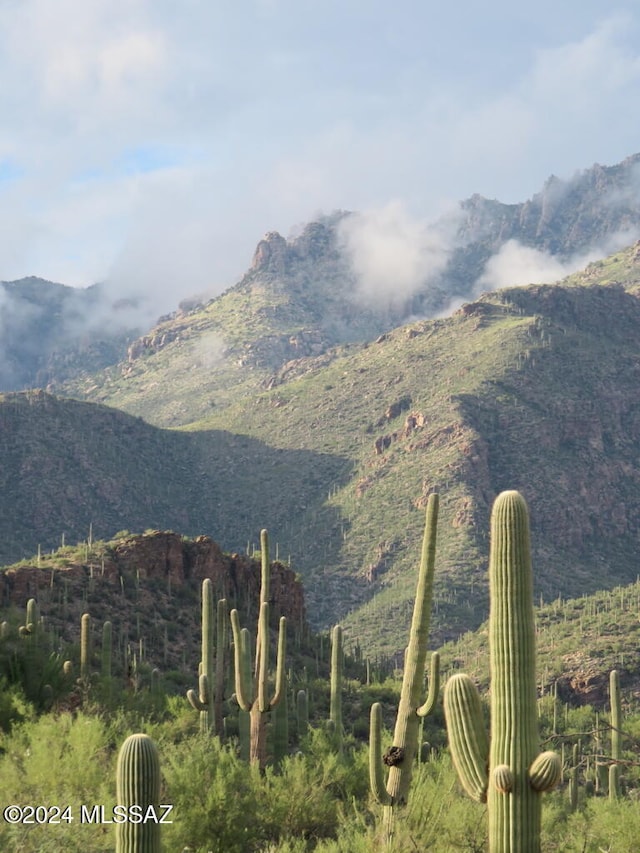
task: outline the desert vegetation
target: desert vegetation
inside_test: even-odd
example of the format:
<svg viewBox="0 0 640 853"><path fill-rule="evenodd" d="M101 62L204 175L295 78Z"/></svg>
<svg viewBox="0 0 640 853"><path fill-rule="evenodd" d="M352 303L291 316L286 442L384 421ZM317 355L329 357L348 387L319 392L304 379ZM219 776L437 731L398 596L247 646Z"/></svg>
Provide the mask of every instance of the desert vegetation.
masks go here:
<svg viewBox="0 0 640 853"><path fill-rule="evenodd" d="M42 618L36 598L6 613L0 628L0 801L17 807L0 822L1 849L21 851L170 851L260 853L367 853L371 851L567 851L631 853L640 834L640 717L632 676L637 668L633 631L609 645L607 632L619 615L637 624L639 585L534 610L529 576L515 592L509 573L527 566L526 506L517 493L506 493L516 507L514 522L508 505L493 536L492 618L488 627L427 655L436 556L438 496L429 496L413 615L403 667L393 658L369 657L359 641L337 625L329 635L311 635L271 614L269 542L265 531L260 542L261 595L252 608L230 611L226 599L215 604L211 582L204 580L196 618L201 657L185 661L181 679L157 666L145 643L118 645L119 626L84 612L69 643ZM600 660L601 690L590 706L562 680L561 662L580 651L585 660ZM67 546L43 560L42 572L72 559L74 551ZM120 822L121 810L138 803L147 820ZM521 797L532 781L535 790L524 805L504 808L509 798ZM491 649L491 700L488 694L487 631ZM268 662L278 644L277 673L269 672ZM528 667L526 683L508 669ZM445 683L446 723L438 684ZM492 745L485 739L491 714ZM511 755L520 756L524 764L511 766ZM505 717L511 707L517 726ZM133 584L122 592L135 598Z"/></svg>

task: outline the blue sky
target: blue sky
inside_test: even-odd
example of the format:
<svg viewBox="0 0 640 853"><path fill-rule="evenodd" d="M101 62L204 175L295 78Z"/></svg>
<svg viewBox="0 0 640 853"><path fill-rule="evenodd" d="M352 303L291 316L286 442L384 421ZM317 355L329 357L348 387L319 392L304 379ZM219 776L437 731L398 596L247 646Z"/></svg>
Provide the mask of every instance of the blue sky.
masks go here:
<svg viewBox="0 0 640 853"><path fill-rule="evenodd" d="M0 280L37 275L77 286L108 278L119 291L155 290L165 311L185 295L203 291L218 292L236 281L249 264L254 247L265 231L278 230L285 235L320 212L342 209L398 213L403 222L424 223L474 191L507 202L523 201L537 191L551 173L565 178L597 162L608 166L640 150L640 12L636 2L573 0L519 4L503 2L387 2L351 0L243 0L216 2L201 0L0 0Z"/></svg>

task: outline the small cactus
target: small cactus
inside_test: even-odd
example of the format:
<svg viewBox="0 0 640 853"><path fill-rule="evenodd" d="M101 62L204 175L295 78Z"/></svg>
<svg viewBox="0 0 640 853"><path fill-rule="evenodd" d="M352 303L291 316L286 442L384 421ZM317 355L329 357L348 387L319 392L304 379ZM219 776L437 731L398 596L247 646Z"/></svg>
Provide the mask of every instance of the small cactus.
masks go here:
<svg viewBox="0 0 640 853"><path fill-rule="evenodd" d="M85 684L88 683L90 674L90 655L91 651L90 644L90 636L91 618L89 613L84 613L81 618L81 631L80 654L80 678Z"/></svg>
<svg viewBox="0 0 640 853"><path fill-rule="evenodd" d="M159 816L161 777L158 750L153 740L147 734L137 733L129 736L122 745L118 757L116 775L116 792L117 804L128 809L132 806L137 806L145 815L151 806ZM116 825L116 853L160 853L160 825L155 819L137 823L132 821L123 822Z"/></svg>

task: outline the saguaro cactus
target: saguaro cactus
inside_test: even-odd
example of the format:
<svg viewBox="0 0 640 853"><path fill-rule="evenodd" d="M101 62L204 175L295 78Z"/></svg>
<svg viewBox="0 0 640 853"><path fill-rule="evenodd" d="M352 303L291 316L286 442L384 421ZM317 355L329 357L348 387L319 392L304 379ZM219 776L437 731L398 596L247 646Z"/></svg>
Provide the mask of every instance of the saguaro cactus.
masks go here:
<svg viewBox="0 0 640 853"><path fill-rule="evenodd" d="M330 725L329 729L338 752L342 753L343 741L342 696L343 669L344 663L343 640L343 633L341 625L335 625L331 633L331 657L330 680Z"/></svg>
<svg viewBox="0 0 640 853"><path fill-rule="evenodd" d="M250 713L250 761L259 765L261 769L265 767L267 759L266 738L266 714L281 701L285 688L286 620L284 616L280 618L279 627L275 690L269 700L268 694L269 648L269 589L270 571L268 535L266 530L261 530L261 554L262 574L256 650L255 673L252 683L247 677L246 657L249 653L249 644L242 639L238 612L234 609L230 614L234 641L236 698L241 709Z"/></svg>
<svg viewBox="0 0 640 853"><path fill-rule="evenodd" d="M482 718L480 698L471 679L462 673L449 678L444 694L445 710L452 758L464 788L474 799L488 803L490 853L540 853L540 793L553 787L561 779L562 769L560 758L553 752L539 752L536 680L536 654L528 510L523 498L516 490L501 493L494 503L491 520L489 637L491 674L491 738L489 742Z"/></svg>
<svg viewBox="0 0 640 853"><path fill-rule="evenodd" d="M439 691L439 657L436 652L432 657L431 675L427 700L421 705L421 698L424 682L426 655L433 590L437 520L439 503L438 495L431 494L428 501L424 534L416 595L408 645L405 655L405 665L401 693L392 746L382 759L380 753L381 708L378 702L373 705L371 711L370 746L370 779L372 792L378 801L385 806L385 823L388 840L393 835L393 807L406 804L413 766L417 750L420 718L427 715L433 710ZM384 774L382 761L390 767L386 788L383 781Z"/></svg>
<svg viewBox="0 0 640 853"><path fill-rule="evenodd" d="M296 714L297 734L299 739L307 735L309 724L309 706L308 693L306 690L302 689L296 693Z"/></svg>
<svg viewBox="0 0 640 853"><path fill-rule="evenodd" d="M161 781L159 755L154 741L146 734L139 733L130 735L122 745L118 757L116 774L116 787L117 805L125 807L128 815L133 805L147 819L141 822L130 820L118 823L116 827L116 853L160 853L160 825L156 820L150 819L149 807L153 807L156 816L160 817L160 793Z"/></svg>
<svg viewBox="0 0 640 853"><path fill-rule="evenodd" d="M609 768L609 798L614 801L620 797L620 761L622 757L621 745L622 739L622 717L619 672L613 669L610 673L610 694L611 716L610 720L611 730L611 753L612 763Z"/></svg>
<svg viewBox="0 0 640 853"><path fill-rule="evenodd" d="M223 699L224 695L227 604L226 598L217 602L216 622L215 669L213 663L214 655L213 638L213 607L210 579L204 579L202 593L202 657L199 667L199 689L197 694L193 689L188 691L187 696L193 707L200 712L200 730L205 733L210 732L222 736L224 731L223 712Z"/></svg>
<svg viewBox="0 0 640 853"><path fill-rule="evenodd" d="M89 613L84 613L81 618L81 631L80 654L80 678L84 684L88 684L90 676L91 636L91 618Z"/></svg>
<svg viewBox="0 0 640 853"><path fill-rule="evenodd" d="M37 602L34 598L30 598L27 602L26 609L26 615L25 624L19 628L19 634L22 636L36 636L40 625L40 621L39 610Z"/></svg>
<svg viewBox="0 0 640 853"><path fill-rule="evenodd" d="M112 623L106 620L103 624L102 636L101 659L101 674L104 679L110 679L112 671Z"/></svg>

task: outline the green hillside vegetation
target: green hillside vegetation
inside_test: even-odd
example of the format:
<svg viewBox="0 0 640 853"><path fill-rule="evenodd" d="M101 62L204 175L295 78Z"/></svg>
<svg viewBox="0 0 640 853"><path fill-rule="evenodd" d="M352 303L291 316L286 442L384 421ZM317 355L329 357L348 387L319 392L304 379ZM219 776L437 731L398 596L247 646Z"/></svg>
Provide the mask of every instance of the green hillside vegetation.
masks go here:
<svg viewBox="0 0 640 853"><path fill-rule="evenodd" d="M337 751L329 718L329 643L315 636L303 649L293 635L288 646L287 682L288 730L286 754L277 758L276 721L269 723L270 762L263 773L253 772L240 752L237 708L231 698L223 703L228 723L222 738L201 734L197 714L185 698L185 684L193 684L197 671L200 608L197 595L163 600L163 621L192 632L194 641L174 671L156 667L139 649L152 649L148 599L127 587L130 610L115 616L107 647L104 640L105 596L90 600L92 644L86 676L80 677L80 625L73 614L73 636L67 641L38 621L38 611L13 610L0 632L0 795L4 803L39 804L46 808L25 823L0 822L0 843L4 849L35 853L114 850L115 825L87 819L95 804L104 806L107 821L116 802L116 757L129 734L143 730L157 745L161 771L161 802L173 805L169 823L161 827L162 848L217 853L368 853L385 848L383 810L368 791L368 713L373 702L381 703L384 718L383 747L389 745L400 689L400 673L363 665L368 649L346 656L340 691L344 732L342 751ZM554 602L537 610L539 714L543 746L563 756L564 776L559 788L543 797L541 852L634 853L640 826L636 801L640 785L640 718L637 707L638 639L639 582L626 587L576 600ZM407 806L397 817L392 849L405 853L419 848L441 853L487 850L486 807L464 797L451 765L440 701L425 720ZM464 666L475 677L486 701L486 628L440 650L446 674ZM609 794L608 775L612 760L609 666L619 669L622 688L621 792L616 798ZM593 706L581 703L592 696L568 693L559 681L556 696L549 689L559 673L567 677L585 670L567 664L569 654L577 652L590 664L601 688ZM111 543L96 542L42 556L42 572L87 561L87 550L97 559ZM141 626L141 643L131 642L128 658L119 646L120 620ZM308 693L310 727L305 734L298 727L294 697L302 689ZM614 648L609 649L613 627L619 627ZM228 671L225 690L229 698L233 689ZM65 658L71 661L71 676L62 668Z"/></svg>
<svg viewBox="0 0 640 853"><path fill-rule="evenodd" d="M256 542L262 523L280 531L301 505L321 506L324 497L319 484L325 479L339 482L346 465L345 460L303 450L287 451L267 447L249 437L211 430L191 434L159 429L115 409L57 398L39 391L1 395L0 400L0 444L3 460L0 482L3 505L0 559L9 562L57 547L64 538L71 545L85 540L91 526L94 538L109 538L122 529L176 529L190 535L209 533L231 550L245 549L247 541ZM288 485L270 494L274 475ZM284 551L288 544L280 540Z"/></svg>
<svg viewBox="0 0 640 853"><path fill-rule="evenodd" d="M535 547L536 593L548 601L631 581L636 575L640 418L637 352L640 321L638 249L632 247L559 284L513 288L482 296L445 319L417 321L380 336L375 342L343 345L321 356L298 359L285 370L254 366L237 393L227 386L225 404L208 408L208 416L177 430L163 430L105 408L32 395L5 398L6 496L20 488L20 516L12 499L4 515L12 558L34 551L39 542L49 548L66 529L71 542L83 538L92 521L99 536L111 536L117 529L156 527L210 534L227 549L240 549L266 523L303 578L316 626L340 617L352 638L388 654L400 653L412 595L411 574L428 493L442 493L434 632L441 641L481 623L487 612L484 570L488 508L497 491L518 487L531 503ZM186 331L140 360L144 369L134 381L135 409L149 421L163 422L161 410L182 412L182 420L201 415L207 387L195 388L201 374L179 358L201 340L199 319L218 310L215 302L184 319ZM99 392L110 404L129 406L128 378L121 376L110 394ZM242 334L234 308L226 319L238 343ZM181 411L181 399L189 399L195 410ZM211 381L225 384L212 366Z"/></svg>

